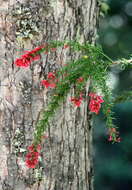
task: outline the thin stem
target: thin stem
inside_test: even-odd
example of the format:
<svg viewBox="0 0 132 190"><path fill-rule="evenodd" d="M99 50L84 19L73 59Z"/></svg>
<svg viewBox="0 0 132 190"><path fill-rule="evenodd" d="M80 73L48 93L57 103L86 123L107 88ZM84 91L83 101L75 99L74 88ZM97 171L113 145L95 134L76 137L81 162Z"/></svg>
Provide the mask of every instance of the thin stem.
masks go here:
<svg viewBox="0 0 132 190"><path fill-rule="evenodd" d="M98 49L97 50L97 51L110 61L111 63L115 62L113 60L101 51Z"/></svg>

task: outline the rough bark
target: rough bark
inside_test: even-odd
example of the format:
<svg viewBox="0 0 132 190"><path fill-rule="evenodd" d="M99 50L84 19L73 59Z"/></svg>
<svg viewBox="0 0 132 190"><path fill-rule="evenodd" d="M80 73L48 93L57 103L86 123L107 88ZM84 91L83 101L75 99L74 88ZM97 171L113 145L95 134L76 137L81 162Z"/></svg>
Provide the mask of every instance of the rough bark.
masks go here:
<svg viewBox="0 0 132 190"><path fill-rule="evenodd" d="M24 158L26 147L32 143L33 134L34 128L43 108L45 108L52 93L40 87L40 80L50 71L62 66L68 60L76 58L78 54L73 54L68 50L63 51L59 48L56 53L52 53L47 55L42 55L41 60L34 62L30 68L18 68L13 65L14 60L25 50L33 48L50 40L62 40L66 39L70 40L77 39L82 42L87 41L94 43L95 38L98 12L98 6L96 0L36 0L30 1L18 0L0 0L0 86L0 144L1 148L0 159L0 189L3 190L93 190L93 184L92 148L92 138L91 117L88 111L88 100L86 99L80 108L76 108L69 102L70 96L74 94L74 89L72 89L65 102L57 112L54 119L50 123L47 133L49 137L43 141L43 150L42 154L43 160L41 160L38 169L32 170L25 167ZM86 95L89 90L89 80L86 89ZM26 7L27 12L24 12ZM39 182L38 178L42 179ZM39 177L37 173L39 171Z"/></svg>

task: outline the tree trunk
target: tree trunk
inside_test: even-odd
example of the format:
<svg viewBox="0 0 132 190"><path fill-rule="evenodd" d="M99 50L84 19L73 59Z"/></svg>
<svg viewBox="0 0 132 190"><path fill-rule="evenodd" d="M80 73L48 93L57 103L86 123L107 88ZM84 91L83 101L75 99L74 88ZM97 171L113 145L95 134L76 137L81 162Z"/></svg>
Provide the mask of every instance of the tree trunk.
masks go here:
<svg viewBox="0 0 132 190"><path fill-rule="evenodd" d="M56 113L54 119L50 121L50 125L47 132L48 137L43 140L42 158L37 169L28 169L25 165L24 159L27 148L32 142L34 129L43 109L45 109L52 94L51 90L48 91L40 86L40 82L49 71L53 71L61 66L71 59L75 59L79 53L74 54L67 49L65 50L58 48L56 52L41 55L41 60L33 62L30 68L18 68L13 63L16 58L26 50L31 49L51 40L78 40L82 42L88 41L94 43L95 38L98 12L98 6L96 0L41 0L27 1L21 0L17 1L13 0L8 1L0 0L0 83L0 120L1 124L0 133L0 144L1 148L0 161L0 189L3 190L93 190L92 142L92 138L91 117L88 111L88 99L84 100L83 104L78 108L74 107L69 100L70 96L74 94L74 89L72 89L68 96L66 101ZM89 80L86 89L86 94L88 94L89 88Z"/></svg>

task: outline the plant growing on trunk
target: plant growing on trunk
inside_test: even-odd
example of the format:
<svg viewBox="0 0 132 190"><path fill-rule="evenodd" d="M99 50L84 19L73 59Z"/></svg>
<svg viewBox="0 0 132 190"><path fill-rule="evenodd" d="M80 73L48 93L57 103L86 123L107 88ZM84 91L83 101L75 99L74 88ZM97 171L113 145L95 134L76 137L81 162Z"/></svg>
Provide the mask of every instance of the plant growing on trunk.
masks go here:
<svg viewBox="0 0 132 190"><path fill-rule="evenodd" d="M36 60L40 59L40 54L47 52L47 54L53 51L55 51L59 48L63 48L64 51L67 48L73 52L77 51L81 52L79 58L75 60L72 60L66 64L60 69L56 71L49 72L46 79L41 81L41 85L47 88L54 88L52 96L47 108L44 109L41 118L38 122L36 126L34 137L34 141L32 146L35 146L37 152L34 153L35 149L31 151L27 155L28 158L26 162L32 161L33 164L26 164L31 168L35 167L38 163L38 158L39 154L37 150L37 146L40 145L43 136L47 129L49 121L56 111L62 102L66 99L67 95L71 88L75 88L75 93L73 98L72 96L70 100L74 106L80 107L84 99L89 98L89 111L98 114L100 110L102 102L103 104L103 112L106 117L106 125L108 129L109 136L108 140L114 142L120 142L119 134L116 128L118 128L112 123L113 118L113 114L112 109L115 100L112 96L112 93L109 87L106 83L107 82L108 70L114 63L109 57L105 55L101 49L95 46L91 45L87 43L83 44L76 42L63 42L57 41L55 42L51 42L36 48L33 50L27 52L15 61L14 64L19 67L27 67L31 66L32 62ZM116 64L120 64L121 67L125 67L131 65L132 65L131 61L123 61L121 60L116 62ZM88 80L90 80L91 90L90 94L86 94L85 90L86 84ZM97 95L99 90L102 95Z"/></svg>

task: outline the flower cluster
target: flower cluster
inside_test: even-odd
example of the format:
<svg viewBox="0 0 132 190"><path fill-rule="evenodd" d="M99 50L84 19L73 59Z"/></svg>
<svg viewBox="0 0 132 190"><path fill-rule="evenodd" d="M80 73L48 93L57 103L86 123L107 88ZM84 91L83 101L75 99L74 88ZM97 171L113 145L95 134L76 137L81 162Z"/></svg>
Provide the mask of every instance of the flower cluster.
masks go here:
<svg viewBox="0 0 132 190"><path fill-rule="evenodd" d="M121 140L119 136L119 132L116 131L116 128L110 128L109 131L109 136L108 141L118 142L122 141Z"/></svg>
<svg viewBox="0 0 132 190"><path fill-rule="evenodd" d="M44 54L48 54L48 52L49 48L52 52L55 52L57 49L55 47L51 47L51 49L48 44L44 44L44 45L38 47L30 51L26 51L26 54L23 55L19 58L15 60L14 64L19 67L26 67L30 66L31 62L37 60L41 59L40 58L40 55L41 51L44 51ZM69 47L70 46L66 44L62 47L65 49Z"/></svg>
<svg viewBox="0 0 132 190"><path fill-rule="evenodd" d="M105 102L104 101L102 98L102 96L98 96L98 95L94 93L90 93L89 96L91 97L89 105L89 108L91 112L96 112L94 113L98 114L101 107L101 103ZM80 94L80 97L76 98L78 97L73 97L71 98L71 102L73 102L75 106L80 107L81 104L83 99L82 96L82 94ZM84 81L83 80L83 78L81 77L77 80L80 82Z"/></svg>
<svg viewBox="0 0 132 190"><path fill-rule="evenodd" d="M82 96L82 94L79 95L81 96L77 98L75 97L71 98L71 102L73 102L75 106L80 107L81 104L83 99Z"/></svg>
<svg viewBox="0 0 132 190"><path fill-rule="evenodd" d="M89 96L91 97L89 105L89 108L91 112L96 112L94 113L98 114L101 107L101 103L105 102L104 101L102 98L102 96L99 96L94 93L90 93Z"/></svg>
<svg viewBox="0 0 132 190"><path fill-rule="evenodd" d="M55 88L56 86L56 84L57 80L55 74L53 72L49 72L47 76L47 80L43 80L41 81L41 85L47 88L50 87L51 88Z"/></svg>
<svg viewBox="0 0 132 190"><path fill-rule="evenodd" d="M41 53L48 54L56 51L58 47L62 47L62 50L70 48L74 51L82 51L82 53L87 53L76 61L71 61L71 63L65 64L66 67L62 68L59 73L49 72L46 78L39 83L46 88L56 88L54 96L49 104L48 110L47 112L47 108L43 113L43 118L37 124L37 132L35 136L35 143L38 144L44 140L42 139L47 137L42 135L45 130L46 130L48 121L51 117L55 111L58 105L60 100L64 100L66 93L70 91L70 87L74 85L75 89L75 96L70 99L74 106L80 107L83 100L83 93L86 82L91 76L95 76L93 79L97 86L101 89L105 96L105 97L109 97L110 93L109 92L109 88L107 87L105 77L108 73L103 71L107 71L102 56L103 56L111 61L107 56L103 54L102 50L99 49L88 44L84 45L75 42L73 43L58 42L54 42L50 44L45 44L42 46L40 46L31 51L28 51L14 62L15 65L19 67L29 67L32 61L39 60ZM40 151L40 146L34 145L28 147L28 152L26 156L26 160L25 161L28 168L35 168L39 161ZM106 106L107 109L103 110L107 118L109 130L109 141L120 142L120 137L119 139L118 133L112 124L112 117L109 108L112 108L112 103L109 103L110 106ZM89 94L90 98L89 106L88 107L91 112L98 114L100 110L101 105L104 101L102 97L93 92ZM97 63L95 68L93 62ZM62 74L61 78L56 77L61 75ZM110 63L106 64L107 68ZM107 99L105 99L106 103L107 105ZM99 65L103 63L104 65ZM90 65L90 70L89 68ZM100 67L101 66L101 70Z"/></svg>
<svg viewBox="0 0 132 190"><path fill-rule="evenodd" d="M44 46L40 46L36 48L31 51L26 51L26 54L22 55L20 58L16 59L17 60L13 63L17 66L20 67L28 67L30 65L32 61L39 60L40 58L40 54L37 53L40 51L43 47L44 49Z"/></svg>
<svg viewBox="0 0 132 190"><path fill-rule="evenodd" d="M36 148L34 145L32 145L28 147L28 151L30 152L27 153L25 162L27 167L30 168L35 168L38 163L38 159L40 155L41 146L39 144Z"/></svg>

